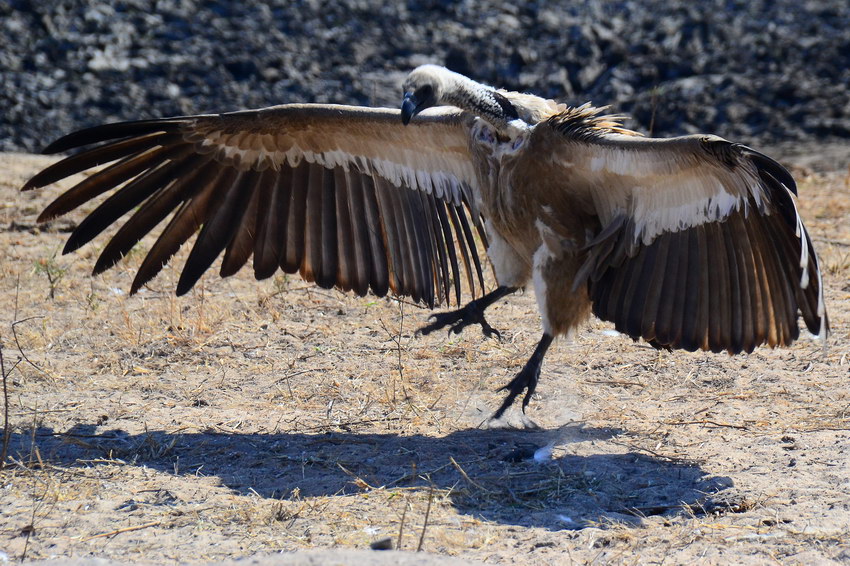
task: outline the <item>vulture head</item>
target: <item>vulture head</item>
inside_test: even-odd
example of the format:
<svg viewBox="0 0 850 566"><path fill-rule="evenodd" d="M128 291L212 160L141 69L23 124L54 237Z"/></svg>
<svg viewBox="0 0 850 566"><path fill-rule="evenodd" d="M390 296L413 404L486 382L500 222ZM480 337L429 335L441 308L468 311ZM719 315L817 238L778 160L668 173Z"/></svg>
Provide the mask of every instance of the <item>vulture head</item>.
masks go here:
<svg viewBox="0 0 850 566"><path fill-rule="evenodd" d="M507 139L512 139L526 130L529 126L520 116L517 109L504 93L440 66L431 64L418 67L411 72L403 83L404 96L401 108L402 123L407 125L415 115L432 106L445 105L455 106L485 120Z"/></svg>
<svg viewBox="0 0 850 566"><path fill-rule="evenodd" d="M402 121L406 126L413 116L425 109L441 104L441 96L444 91L444 77L454 74L446 69L435 65L422 65L413 70L403 83L404 96L401 108Z"/></svg>

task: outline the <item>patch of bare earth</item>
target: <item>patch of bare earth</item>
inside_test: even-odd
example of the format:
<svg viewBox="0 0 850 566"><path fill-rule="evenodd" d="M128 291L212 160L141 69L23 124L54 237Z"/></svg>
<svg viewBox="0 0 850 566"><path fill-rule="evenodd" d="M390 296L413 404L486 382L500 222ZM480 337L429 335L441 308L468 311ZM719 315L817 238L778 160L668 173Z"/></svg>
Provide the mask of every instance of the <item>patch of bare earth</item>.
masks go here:
<svg viewBox="0 0 850 566"><path fill-rule="evenodd" d="M125 295L136 267L153 240L148 238L115 269L93 279L89 275L104 238L67 257L60 254L67 232L83 217L80 211L45 226L36 226L36 215L60 189L19 194L18 187L52 159L8 153L0 156L0 334L8 391L10 430L7 467L0 471L0 550L11 560L94 555L131 561L192 562L321 547L364 547L387 536L399 547L498 563L781 563L850 562L850 174L814 174L799 168L801 209L821 257L833 335L827 350L807 338L784 350L761 349L749 356L664 353L612 333L608 324L594 320L570 343L560 342L546 359L540 387L528 413L544 430L527 432L476 429L501 400L500 388L520 369L540 335L533 293L511 297L488 311L490 323L503 331L504 341L487 340L474 328L459 336L414 336L429 312L402 302L321 290L288 275L256 283L249 268L224 281L210 272L186 298L173 297L178 271L172 266L135 297Z"/></svg>

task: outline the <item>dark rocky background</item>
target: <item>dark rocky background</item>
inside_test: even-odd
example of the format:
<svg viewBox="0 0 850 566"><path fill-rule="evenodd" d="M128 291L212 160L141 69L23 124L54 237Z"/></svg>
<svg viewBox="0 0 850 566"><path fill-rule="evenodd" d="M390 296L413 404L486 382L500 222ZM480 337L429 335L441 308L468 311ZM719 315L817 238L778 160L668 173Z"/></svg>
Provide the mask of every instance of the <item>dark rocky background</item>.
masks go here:
<svg viewBox="0 0 850 566"><path fill-rule="evenodd" d="M29 0L0 0L0 149L35 151L66 131L107 121L192 113L224 111L282 103L311 101L397 106L401 80L409 69L424 62L439 63L496 86L540 94L576 104L591 100L635 117L630 126L659 136L708 131L748 143L850 140L850 3L846 0L768 0L536 2L421 0L391 3L370 0L310 1L127 0L118 2Z"/></svg>

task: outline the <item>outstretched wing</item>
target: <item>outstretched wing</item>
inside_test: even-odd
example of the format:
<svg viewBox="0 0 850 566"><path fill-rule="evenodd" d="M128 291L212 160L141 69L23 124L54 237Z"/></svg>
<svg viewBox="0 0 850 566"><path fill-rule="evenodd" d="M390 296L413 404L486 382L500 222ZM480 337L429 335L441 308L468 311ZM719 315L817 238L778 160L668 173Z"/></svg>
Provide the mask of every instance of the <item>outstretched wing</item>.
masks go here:
<svg viewBox="0 0 850 566"><path fill-rule="evenodd" d="M712 136L691 136L668 139L647 139L621 131L616 123L591 108L580 108L552 118L533 133L532 145L555 147L550 158L563 175L569 195L580 199L599 219L599 231L585 243L587 258L579 271L575 286L587 283L596 316L614 322L619 331L662 347L750 353L758 344L787 345L799 336L798 312L812 334L825 338L828 330L820 270L813 246L796 208L796 185L790 174L777 162L747 147Z"/></svg>
<svg viewBox="0 0 850 566"><path fill-rule="evenodd" d="M47 154L97 144L52 165L32 178L23 189L38 188L101 164L110 163L57 198L38 218L47 221L111 190L115 189L72 233L63 252L77 250L130 211L134 211L104 248L93 270L97 274L115 265L141 238L174 213L142 263L132 284L131 293L153 278L188 239L199 232L178 282L177 294L186 293L224 250L221 276L233 275L252 257L255 277L268 278L279 268L324 286L383 296L389 291L430 305L449 300L452 285L459 303L461 295L460 255L472 293L476 277L483 287L481 267L471 224L481 229L477 216L469 210L474 180L462 117L458 111L432 110L411 125L403 127L397 110L325 105L284 105L252 111L151 120L104 125L72 133L45 148Z"/></svg>

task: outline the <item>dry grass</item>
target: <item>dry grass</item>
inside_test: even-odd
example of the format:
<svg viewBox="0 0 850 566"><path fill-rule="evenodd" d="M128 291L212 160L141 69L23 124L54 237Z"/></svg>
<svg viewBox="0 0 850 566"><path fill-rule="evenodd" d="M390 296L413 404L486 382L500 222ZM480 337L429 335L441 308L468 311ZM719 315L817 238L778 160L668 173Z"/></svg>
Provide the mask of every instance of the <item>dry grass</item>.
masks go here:
<svg viewBox="0 0 850 566"><path fill-rule="evenodd" d="M148 239L114 270L93 279L88 274L104 240L67 257L59 254L64 234L82 214L41 228L33 220L56 190L20 195L16 190L46 159L4 154L0 185L2 348L9 395L9 465L0 472L0 548L14 559L95 554L133 560L193 562L270 551L331 546L364 547L387 536L407 550L423 549L492 562L744 563L849 560L850 410L850 176L812 174L800 179L801 206L823 262L833 333L828 351L805 339L791 349L734 357L662 352L604 333L610 326L594 320L571 344L560 343L547 359L538 396L529 413L545 430L533 433L475 429L502 398L496 391L522 366L540 332L532 293L513 297L492 309L489 320L506 335L501 343L470 332L460 336L413 336L428 312L393 300L349 297L313 288L293 276L255 282L247 270L225 281L208 274L185 299L172 296L178 273L172 266L135 298L125 294ZM552 453L536 462L531 455L542 449Z"/></svg>

